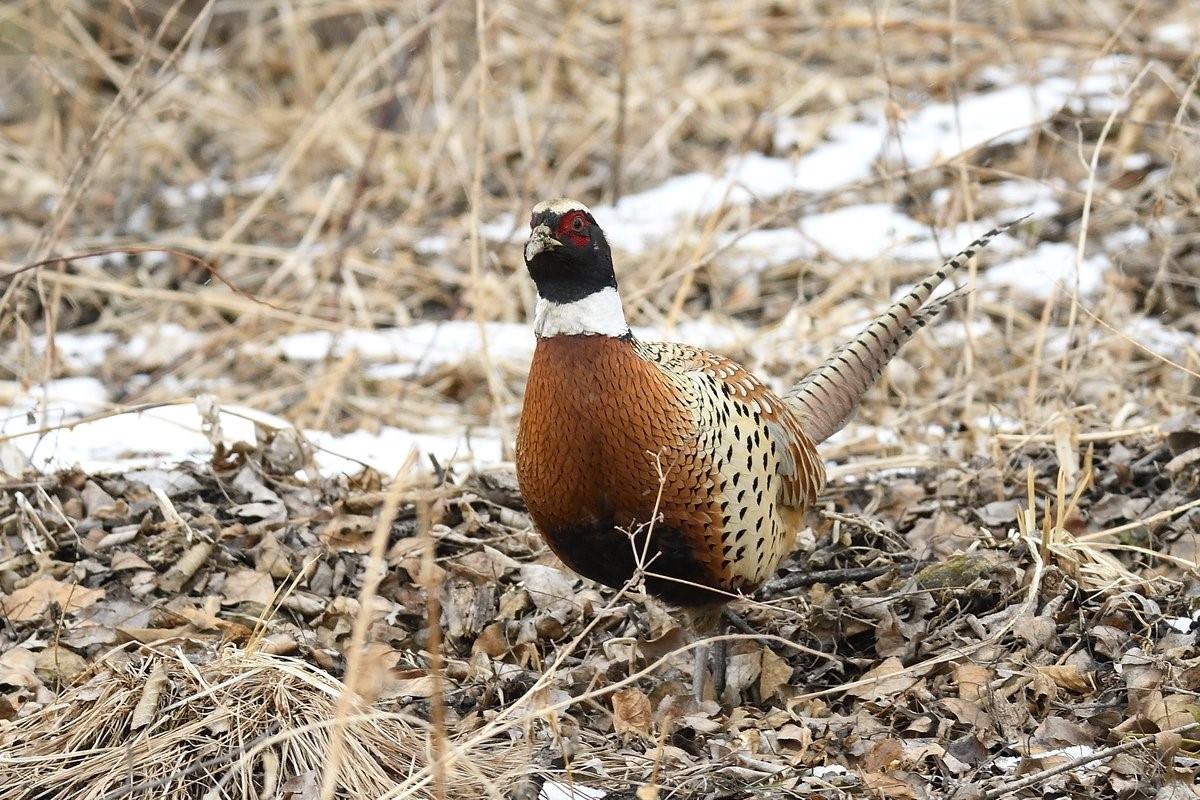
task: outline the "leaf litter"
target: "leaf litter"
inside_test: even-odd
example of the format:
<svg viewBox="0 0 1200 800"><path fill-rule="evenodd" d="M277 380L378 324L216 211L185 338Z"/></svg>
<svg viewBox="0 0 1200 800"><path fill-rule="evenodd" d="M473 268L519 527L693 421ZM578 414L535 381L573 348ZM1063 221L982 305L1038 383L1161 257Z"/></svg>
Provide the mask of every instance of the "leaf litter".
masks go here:
<svg viewBox="0 0 1200 800"><path fill-rule="evenodd" d="M428 724L438 685L429 669L428 594L421 589L424 536L434 539L442 642L445 743L470 742L471 761L448 760L445 778L461 791L485 792L529 766L548 780L605 789L649 785L684 793L868 791L890 797L923 797L970 785L983 791L1140 735L1172 730L1195 720L1200 679L1194 572L1155 555L1198 533L1195 511L1129 530L1111 563L1086 557L1087 523L1056 507L1060 465L1053 452L1031 453L1020 462L1035 487L1034 527L1024 532L986 508L987 483L964 480L950 493L946 471L918 470L890 481L833 485L830 505L808 543L779 573L885 567L872 580L765 591L734 608L753 634L732 636L723 694L695 707L687 696L691 658L675 618L652 599L587 585L556 562L529 527L509 472L494 470L420 488L401 508L389 532L382 583L370 610L358 607L368 540L383 501L382 477L372 471L309 482L272 468L269 441L175 467L164 491L133 477L71 473L35 477L21 495L5 493L0 514L6 520L0 701L4 798L26 786L32 798L60 785L97 798L132 782L157 796L185 796L190 777L169 766L187 763L216 780L295 788L320 769L354 616L369 613L369 667L346 739L355 757L342 765L342 785L372 797L414 781L429 767ZM1091 464L1103 474L1125 465L1125 485L1153 487L1157 499L1127 504L1103 503L1118 487L1084 483L1078 509L1098 507L1101 526L1118 527L1194 494L1196 476L1162 471L1185 436L1092 447ZM1152 735L1142 748L1049 778L1038 790L1119 794L1196 768L1195 737L1184 736L1166 753ZM526 713L472 742L518 704ZM33 514L36 538L18 536Z"/></svg>

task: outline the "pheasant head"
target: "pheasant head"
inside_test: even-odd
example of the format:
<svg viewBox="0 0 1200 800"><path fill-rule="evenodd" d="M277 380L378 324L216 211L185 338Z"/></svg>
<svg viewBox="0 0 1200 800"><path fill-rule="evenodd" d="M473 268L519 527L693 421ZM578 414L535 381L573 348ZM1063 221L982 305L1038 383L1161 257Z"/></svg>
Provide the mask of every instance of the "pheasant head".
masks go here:
<svg viewBox="0 0 1200 800"><path fill-rule="evenodd" d="M618 293L611 251L605 235L588 208L580 202L565 198L541 201L533 209L530 221L531 233L524 250L526 266L539 294L535 314L535 333L540 337L588 335L623 337L630 334Z"/></svg>

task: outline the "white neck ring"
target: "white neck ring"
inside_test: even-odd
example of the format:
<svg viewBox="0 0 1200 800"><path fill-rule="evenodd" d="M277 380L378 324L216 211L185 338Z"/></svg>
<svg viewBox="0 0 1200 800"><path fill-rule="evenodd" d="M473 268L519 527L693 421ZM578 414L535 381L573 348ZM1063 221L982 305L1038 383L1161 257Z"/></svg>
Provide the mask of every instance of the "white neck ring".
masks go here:
<svg viewBox="0 0 1200 800"><path fill-rule="evenodd" d="M535 309L534 332L539 337L545 338L562 335L600 335L618 337L628 334L629 329L618 292L615 287L607 287L575 301L558 303L546 300L539 295Z"/></svg>

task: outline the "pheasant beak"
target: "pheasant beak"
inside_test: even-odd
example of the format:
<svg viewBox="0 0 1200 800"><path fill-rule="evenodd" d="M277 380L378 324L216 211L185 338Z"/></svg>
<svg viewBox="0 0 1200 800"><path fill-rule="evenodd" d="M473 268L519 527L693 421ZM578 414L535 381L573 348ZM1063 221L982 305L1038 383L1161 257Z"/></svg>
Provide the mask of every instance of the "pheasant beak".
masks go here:
<svg viewBox="0 0 1200 800"><path fill-rule="evenodd" d="M560 242L553 238L550 228L544 224L539 224L533 229L524 249L524 255L527 263L539 254L562 246Z"/></svg>

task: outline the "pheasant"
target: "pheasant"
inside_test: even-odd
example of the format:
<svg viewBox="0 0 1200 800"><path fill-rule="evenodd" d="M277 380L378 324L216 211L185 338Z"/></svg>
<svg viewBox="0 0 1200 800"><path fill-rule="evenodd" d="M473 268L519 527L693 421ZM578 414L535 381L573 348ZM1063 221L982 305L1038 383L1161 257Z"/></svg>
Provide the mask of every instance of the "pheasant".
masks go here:
<svg viewBox="0 0 1200 800"><path fill-rule="evenodd" d="M726 601L759 588L791 550L806 513L823 487L826 474L816 446L841 428L901 345L953 300L954 293L928 304L934 289L1008 225L993 229L960 252L780 397L735 361L685 344L646 342L633 336L622 310L610 246L587 206L563 197L535 205L523 257L538 293L534 317L536 341L517 438L516 459L518 481L533 522L553 552L574 572L619 589L640 573L648 592L691 613L694 627L711 627Z"/></svg>

